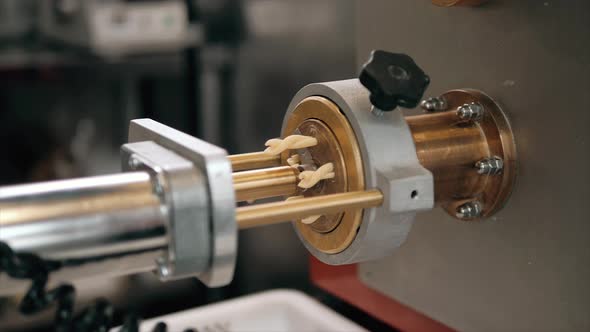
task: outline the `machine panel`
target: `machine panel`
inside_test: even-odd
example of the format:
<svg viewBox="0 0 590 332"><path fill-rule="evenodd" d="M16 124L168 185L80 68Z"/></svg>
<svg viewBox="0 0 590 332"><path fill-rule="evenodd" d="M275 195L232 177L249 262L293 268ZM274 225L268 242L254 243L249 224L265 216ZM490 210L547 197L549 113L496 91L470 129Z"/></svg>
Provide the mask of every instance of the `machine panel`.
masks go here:
<svg viewBox="0 0 590 332"><path fill-rule="evenodd" d="M373 48L410 54L433 80L425 96L437 96L452 88L472 88L485 91L502 105L511 120L518 152L518 177L512 196L505 208L489 220L471 223L453 219L441 209L419 214L406 242L391 257L360 265L360 278L371 287L453 328L464 331L580 331L590 329L590 252L588 248L590 233L588 206L590 199L590 130L590 100L586 96L590 88L590 2L578 1L492 0L480 7L436 7L429 1L406 1L375 0L357 3L357 57L360 64Z"/></svg>

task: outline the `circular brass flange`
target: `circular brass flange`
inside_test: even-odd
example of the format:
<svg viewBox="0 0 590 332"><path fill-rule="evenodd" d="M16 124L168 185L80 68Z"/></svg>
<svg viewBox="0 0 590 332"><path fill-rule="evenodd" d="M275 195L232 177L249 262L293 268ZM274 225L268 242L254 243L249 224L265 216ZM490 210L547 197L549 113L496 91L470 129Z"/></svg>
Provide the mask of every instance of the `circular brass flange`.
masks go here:
<svg viewBox="0 0 590 332"><path fill-rule="evenodd" d="M317 96L313 96L305 99L298 104L287 120L282 133L282 138L295 133L315 137L318 141L317 145L306 150L317 168L329 162L333 163L335 176L333 179L323 181L314 187L300 193L307 197L352 191L363 190L365 186L363 168L359 147L353 130L345 116L333 102L325 98ZM312 224L307 225L297 221L295 225L306 241L320 251L330 254L336 254L347 248L353 240L361 222L363 213L362 209L356 209L337 214L322 216ZM282 155L282 162L286 165L286 158L297 151L290 151Z"/></svg>
<svg viewBox="0 0 590 332"><path fill-rule="evenodd" d="M457 108L465 104L478 103L483 106L484 110L483 116L480 120L462 125L467 126L474 126L479 128L484 144L480 144L481 158L498 157L503 160L503 167L500 173L486 175L478 174L474 164L479 160L474 160L465 171L463 178L467 186L468 179L476 179L469 184L479 190L461 195L457 195L450 200L440 205L452 216L463 220L476 220L488 217L495 213L503 207L512 192L516 176L516 147L511 127L506 116L498 104L488 96L480 91L467 89L448 91L441 96L447 103L449 112L456 112ZM481 207L481 212L478 217L470 218L463 218L457 215L457 208L467 202L478 201Z"/></svg>

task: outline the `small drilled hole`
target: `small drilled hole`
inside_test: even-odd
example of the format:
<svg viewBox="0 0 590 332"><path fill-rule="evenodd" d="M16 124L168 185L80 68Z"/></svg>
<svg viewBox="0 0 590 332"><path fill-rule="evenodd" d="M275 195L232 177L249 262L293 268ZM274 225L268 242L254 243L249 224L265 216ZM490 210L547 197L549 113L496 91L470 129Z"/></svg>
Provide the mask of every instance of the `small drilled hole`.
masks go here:
<svg viewBox="0 0 590 332"><path fill-rule="evenodd" d="M416 199L418 196L418 192L417 190L413 190L411 193L410 197L413 199Z"/></svg>

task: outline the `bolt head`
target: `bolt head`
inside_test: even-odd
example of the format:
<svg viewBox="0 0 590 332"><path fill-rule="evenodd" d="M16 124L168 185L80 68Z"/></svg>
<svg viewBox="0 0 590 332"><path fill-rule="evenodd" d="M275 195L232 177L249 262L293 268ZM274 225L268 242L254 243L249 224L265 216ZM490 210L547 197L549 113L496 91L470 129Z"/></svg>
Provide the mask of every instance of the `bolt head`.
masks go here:
<svg viewBox="0 0 590 332"><path fill-rule="evenodd" d="M170 269L166 261L163 257L159 257L161 258L156 259L157 271L160 277L160 278L165 279L170 276Z"/></svg>
<svg viewBox="0 0 590 332"><path fill-rule="evenodd" d="M476 218L480 216L482 211L480 203L476 201L472 201L463 204L458 207L456 213L456 217L462 219L469 219Z"/></svg>
<svg viewBox="0 0 590 332"><path fill-rule="evenodd" d="M479 161L475 164L478 174L488 174L493 175L501 173L503 169L504 165L502 159L498 157L494 157L490 158L487 158Z"/></svg>
<svg viewBox="0 0 590 332"><path fill-rule="evenodd" d="M469 104L465 104L457 108L457 115L461 120L470 121L477 121L481 119L483 115L484 109L482 105L478 103L471 103Z"/></svg>
<svg viewBox="0 0 590 332"><path fill-rule="evenodd" d="M160 196L163 195L164 189L163 191L162 185L158 182L160 181L154 181L153 188L153 189L156 194Z"/></svg>
<svg viewBox="0 0 590 332"><path fill-rule="evenodd" d="M441 97L432 97L421 101L420 106L424 111L431 112L444 111L446 110L448 106L445 99Z"/></svg>
<svg viewBox="0 0 590 332"><path fill-rule="evenodd" d="M135 158L136 157L131 156L128 161L128 166L133 170L137 169L141 164L141 162Z"/></svg>

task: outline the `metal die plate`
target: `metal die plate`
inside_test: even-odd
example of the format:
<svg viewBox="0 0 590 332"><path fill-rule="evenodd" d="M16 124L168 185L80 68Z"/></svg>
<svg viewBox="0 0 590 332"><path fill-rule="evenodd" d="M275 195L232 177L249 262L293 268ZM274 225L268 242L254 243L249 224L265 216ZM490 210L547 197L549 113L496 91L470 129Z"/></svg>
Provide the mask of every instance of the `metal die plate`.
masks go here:
<svg viewBox="0 0 590 332"><path fill-rule="evenodd" d="M312 96L305 99L298 104L288 118L282 132L283 138L296 132L314 137L319 140L316 146L306 149L317 167L329 162L334 164L335 179L325 181L316 187L304 192L304 196L310 197L320 195L343 192L364 190L363 166L358 145L354 132L348 121L335 104L326 98L316 96ZM338 214L323 216L312 224L308 225L298 222L294 225L305 241L321 252L329 254L334 254L342 251L348 247L353 240L360 225L363 213L362 209L357 209ZM284 159L289 155L283 155Z"/></svg>

